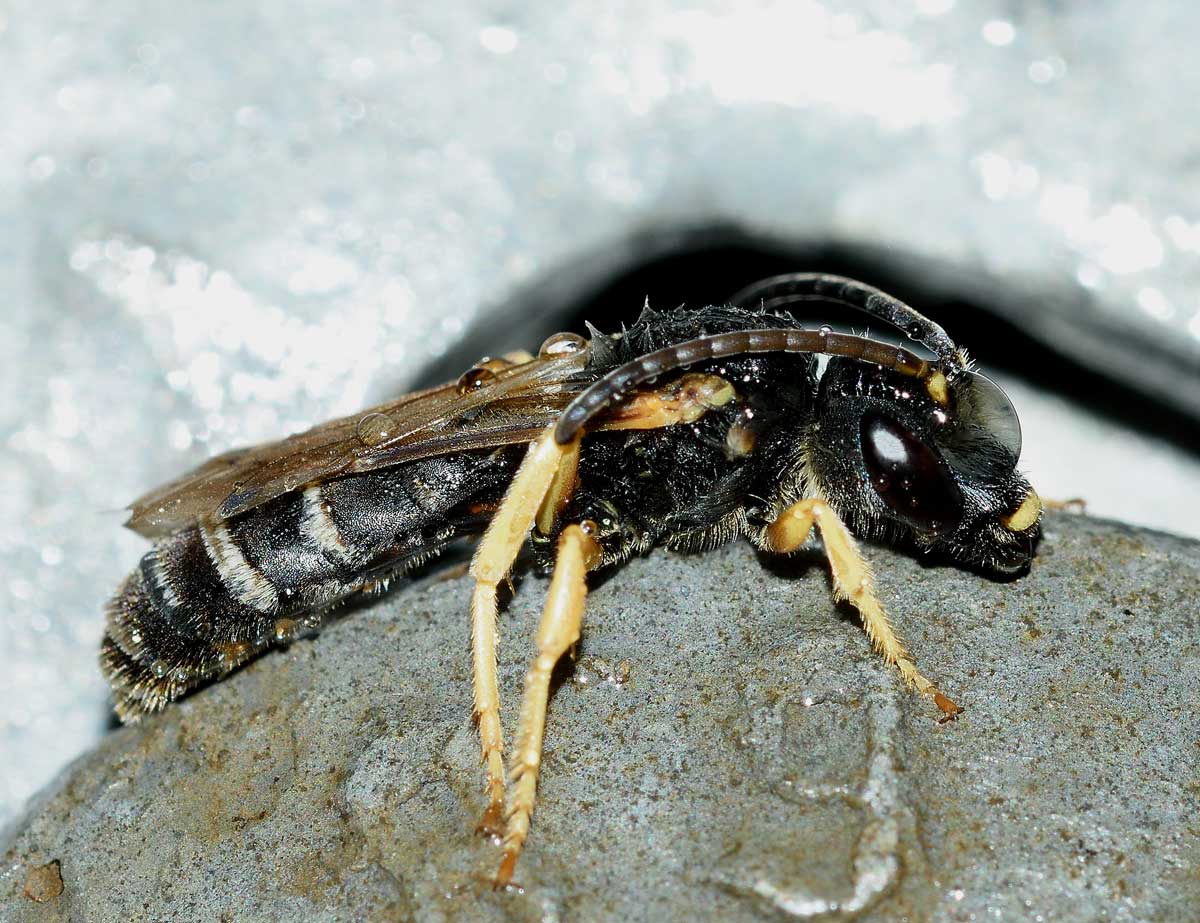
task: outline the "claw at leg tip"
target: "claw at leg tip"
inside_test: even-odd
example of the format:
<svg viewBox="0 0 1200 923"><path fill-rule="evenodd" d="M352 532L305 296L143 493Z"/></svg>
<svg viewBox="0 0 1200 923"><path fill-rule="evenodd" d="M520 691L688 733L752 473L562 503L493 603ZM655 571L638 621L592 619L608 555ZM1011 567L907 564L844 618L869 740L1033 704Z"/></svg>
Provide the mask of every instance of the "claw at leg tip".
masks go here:
<svg viewBox="0 0 1200 923"><path fill-rule="evenodd" d="M486 809L476 828L476 833L491 838L499 838L503 832L504 827L503 818L503 810L501 804L493 802Z"/></svg>
<svg viewBox="0 0 1200 923"><path fill-rule="evenodd" d="M506 850L493 882L493 888L496 890L502 890L510 886L512 877L519 854L516 851Z"/></svg>

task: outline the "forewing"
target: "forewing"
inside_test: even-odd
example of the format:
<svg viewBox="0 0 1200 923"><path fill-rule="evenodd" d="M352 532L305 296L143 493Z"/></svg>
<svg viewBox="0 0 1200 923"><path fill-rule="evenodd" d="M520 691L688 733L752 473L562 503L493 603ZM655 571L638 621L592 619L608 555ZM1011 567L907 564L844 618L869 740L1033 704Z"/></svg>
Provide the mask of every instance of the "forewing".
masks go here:
<svg viewBox="0 0 1200 923"><path fill-rule="evenodd" d="M409 395L269 444L227 452L211 459L189 473L140 497L132 505L127 527L150 538L170 534L202 518L229 519L309 483L384 468L425 457L526 442L555 421L562 410L591 380L586 371L589 349L551 359L536 359L498 372L485 386L461 395L454 383Z"/></svg>

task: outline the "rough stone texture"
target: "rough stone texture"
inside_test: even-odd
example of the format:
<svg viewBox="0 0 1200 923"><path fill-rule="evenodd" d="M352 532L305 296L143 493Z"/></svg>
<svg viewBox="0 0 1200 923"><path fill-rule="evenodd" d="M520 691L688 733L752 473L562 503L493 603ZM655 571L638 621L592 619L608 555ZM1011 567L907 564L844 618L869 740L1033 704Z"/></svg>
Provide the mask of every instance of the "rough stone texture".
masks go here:
<svg viewBox="0 0 1200 923"><path fill-rule="evenodd" d="M903 692L848 614L833 608L816 554L785 562L761 560L744 544L693 558L656 552L600 582L592 594L581 659L552 698L543 786L531 842L517 872L524 889L494 894L485 883L499 852L471 832L483 803L470 707L465 579L433 576L350 613L318 637L266 658L139 727L117 731L62 776L0 839L0 917L19 923L65 920L416 920L427 921L825 918L872 920L1184 920L1200 902L1195 705L1200 688L1196 601L1200 594L1200 545L1087 518L1053 515L1031 575L1005 584L872 548L883 595L925 669L967 708L960 721L938 725L931 706ZM545 581L527 577L504 618L503 683L509 728ZM62 894L38 904L24 894L28 876L55 859L61 864Z"/></svg>

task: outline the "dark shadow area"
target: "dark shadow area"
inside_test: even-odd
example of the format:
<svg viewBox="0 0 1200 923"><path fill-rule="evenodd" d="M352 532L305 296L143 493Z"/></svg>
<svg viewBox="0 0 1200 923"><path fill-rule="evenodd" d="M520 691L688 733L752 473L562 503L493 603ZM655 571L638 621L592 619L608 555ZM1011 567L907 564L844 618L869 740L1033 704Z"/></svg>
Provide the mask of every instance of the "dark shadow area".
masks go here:
<svg viewBox="0 0 1200 923"><path fill-rule="evenodd" d="M1186 397L1173 406L1148 394L1149 384L1111 373L1112 363L1096 353L1093 364L1080 358L1088 352L1083 340L1111 342L1108 332L1097 329L1065 342L1051 333L1049 323L1025 324L1045 305L1063 301L1063 292L1049 293L1039 305L997 289L997 281L957 279L946 269L893 253L872 253L835 245L790 245L750 237L735 229L716 228L688 233L651 236L627 243L615 256L579 260L517 294L508 305L466 333L458 347L424 372L420 386L455 378L481 356L522 348L533 350L547 335L560 330L585 331L585 320L608 332L635 320L647 299L655 309L721 303L747 284L770 275L801 270L831 272L865 280L905 300L941 325L983 365L1019 376L1038 389L1053 392L1104 415L1127 428L1162 438L1195 454L1200 443L1200 415L1189 412ZM793 311L800 319L867 330L866 317L839 307ZM1119 344L1128 361L1179 365L1178 357L1167 357L1149 340L1136 344L1125 338ZM1197 374L1180 373L1180 391L1197 388ZM877 339L891 333L876 322L868 332ZM995 303L981 298L979 292L995 292Z"/></svg>
<svg viewBox="0 0 1200 923"><path fill-rule="evenodd" d="M823 574L830 591L830 601L842 621L862 628L862 617L850 602L844 600L838 601L832 596L832 582L826 557L819 547L814 545L792 554L783 555L756 549L757 566L774 577L786 580L797 580L814 569Z"/></svg>

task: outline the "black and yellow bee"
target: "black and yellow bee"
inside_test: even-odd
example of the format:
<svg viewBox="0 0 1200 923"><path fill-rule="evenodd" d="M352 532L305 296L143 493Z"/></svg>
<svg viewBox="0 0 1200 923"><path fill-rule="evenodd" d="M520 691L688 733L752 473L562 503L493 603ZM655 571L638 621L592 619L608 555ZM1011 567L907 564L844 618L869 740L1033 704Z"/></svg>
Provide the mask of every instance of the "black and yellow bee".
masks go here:
<svg viewBox="0 0 1200 923"><path fill-rule="evenodd" d="M656 545L697 552L744 535L762 549L786 554L801 548L816 525L832 570L834 594L857 607L870 640L906 683L952 716L959 708L922 674L889 623L852 534L906 543L993 571L1017 571L1030 561L1041 516L1041 501L1016 469L1021 435L1012 405L935 323L873 287L833 275L795 274L766 280L743 291L728 305L644 315L620 333L552 336L537 353L483 361L458 380L267 445L227 453L135 502L129 526L156 542L109 604L101 658L121 719L132 722L317 625L327 609L352 594L371 591L462 538L482 534L472 564L471 635L474 665L474 713L479 725L488 799L480 829L503 837L504 855L495 882L507 884L528 832L535 794L552 668L580 637L588 571L614 566ZM505 775L496 668L497 591L527 540L553 576ZM785 309L812 300L852 307L888 323L933 353L928 361L897 345L799 324Z"/></svg>

